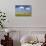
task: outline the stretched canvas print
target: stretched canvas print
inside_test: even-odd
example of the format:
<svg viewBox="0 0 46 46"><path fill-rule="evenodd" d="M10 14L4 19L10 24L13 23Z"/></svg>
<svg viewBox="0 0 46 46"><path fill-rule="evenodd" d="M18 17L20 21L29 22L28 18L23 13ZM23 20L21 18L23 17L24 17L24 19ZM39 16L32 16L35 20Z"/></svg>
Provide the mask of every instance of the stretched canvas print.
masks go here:
<svg viewBox="0 0 46 46"><path fill-rule="evenodd" d="M15 6L16 10L16 16L32 16L32 5L17 5Z"/></svg>

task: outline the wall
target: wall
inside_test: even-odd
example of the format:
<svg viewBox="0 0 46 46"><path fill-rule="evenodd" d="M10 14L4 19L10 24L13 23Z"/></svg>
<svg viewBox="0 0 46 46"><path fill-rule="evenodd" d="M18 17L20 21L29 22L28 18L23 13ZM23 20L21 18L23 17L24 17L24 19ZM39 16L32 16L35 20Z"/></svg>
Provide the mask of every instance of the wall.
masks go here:
<svg viewBox="0 0 46 46"><path fill-rule="evenodd" d="M46 6L45 3L46 5L46 0L42 1L44 0L31 0L33 1L29 0L28 1L26 0L18 0L20 1L16 0L0 0L0 10L4 11L4 13L5 11L8 19L8 21L6 25L8 27L46 27ZM26 4L31 5L32 3L32 18L30 17L16 17L15 14L15 5L18 4L22 4L20 5L24 4L25 5Z"/></svg>

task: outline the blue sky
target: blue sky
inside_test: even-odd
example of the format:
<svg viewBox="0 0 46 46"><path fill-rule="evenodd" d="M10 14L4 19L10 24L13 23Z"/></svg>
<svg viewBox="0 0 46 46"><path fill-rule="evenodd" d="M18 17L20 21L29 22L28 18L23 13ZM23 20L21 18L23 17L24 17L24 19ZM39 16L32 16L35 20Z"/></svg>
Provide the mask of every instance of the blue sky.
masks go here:
<svg viewBox="0 0 46 46"><path fill-rule="evenodd" d="M16 12L32 12L32 6L30 5L16 5Z"/></svg>

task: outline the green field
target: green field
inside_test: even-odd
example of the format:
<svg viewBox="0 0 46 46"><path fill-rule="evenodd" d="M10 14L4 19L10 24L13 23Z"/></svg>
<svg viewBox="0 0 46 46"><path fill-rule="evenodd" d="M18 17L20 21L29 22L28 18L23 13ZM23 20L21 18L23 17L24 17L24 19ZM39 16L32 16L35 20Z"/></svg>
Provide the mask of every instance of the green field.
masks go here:
<svg viewBox="0 0 46 46"><path fill-rule="evenodd" d="M16 13L16 16L32 16L32 13Z"/></svg>

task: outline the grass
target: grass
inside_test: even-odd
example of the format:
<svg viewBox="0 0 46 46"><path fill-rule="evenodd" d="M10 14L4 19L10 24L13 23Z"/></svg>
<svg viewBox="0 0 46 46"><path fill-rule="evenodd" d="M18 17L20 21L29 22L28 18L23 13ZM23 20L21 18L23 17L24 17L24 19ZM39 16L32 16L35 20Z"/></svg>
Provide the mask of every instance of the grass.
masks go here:
<svg viewBox="0 0 46 46"><path fill-rule="evenodd" d="M32 16L32 13L16 13L16 16Z"/></svg>

